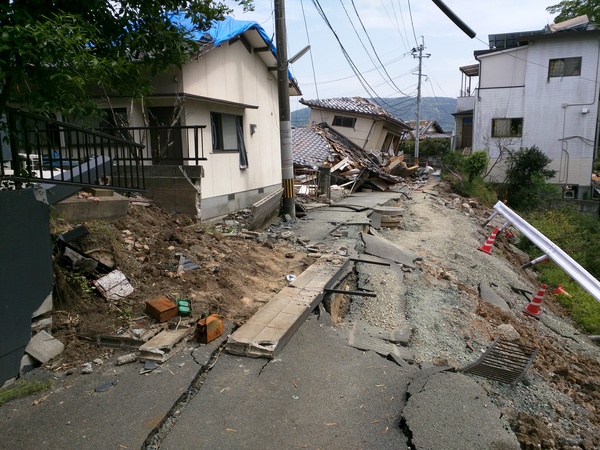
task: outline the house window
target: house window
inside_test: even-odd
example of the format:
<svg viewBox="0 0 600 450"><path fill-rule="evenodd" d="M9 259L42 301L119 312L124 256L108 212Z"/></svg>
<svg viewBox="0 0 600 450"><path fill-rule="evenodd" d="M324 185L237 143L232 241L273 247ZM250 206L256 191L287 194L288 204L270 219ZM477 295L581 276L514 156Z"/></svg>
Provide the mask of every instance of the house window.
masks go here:
<svg viewBox="0 0 600 450"><path fill-rule="evenodd" d="M551 59L549 62L549 71L548 76L549 78L554 77L577 76L581 76L581 69L582 57L570 57L572 58L567 58Z"/></svg>
<svg viewBox="0 0 600 450"><path fill-rule="evenodd" d="M518 137L522 136L523 120L522 118L503 118L501 119L492 119L492 137Z"/></svg>
<svg viewBox="0 0 600 450"><path fill-rule="evenodd" d="M343 127L354 128L355 122L356 122L356 118L341 116L334 116L333 122L332 125L335 126Z"/></svg>
<svg viewBox="0 0 600 450"><path fill-rule="evenodd" d="M240 168L244 169L248 167L247 155L244 141L243 124L243 117L239 115L228 114L215 112L210 112L211 124L212 148L214 152L240 152Z"/></svg>

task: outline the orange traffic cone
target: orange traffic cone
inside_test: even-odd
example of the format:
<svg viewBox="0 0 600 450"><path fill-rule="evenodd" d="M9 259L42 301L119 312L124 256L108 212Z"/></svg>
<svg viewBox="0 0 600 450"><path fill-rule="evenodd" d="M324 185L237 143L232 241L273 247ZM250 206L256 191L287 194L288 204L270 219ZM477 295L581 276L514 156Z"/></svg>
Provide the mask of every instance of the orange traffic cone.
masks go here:
<svg viewBox="0 0 600 450"><path fill-rule="evenodd" d="M561 294L564 295L571 297L571 296L568 292L563 289L561 285L559 285L557 289L554 292L555 295Z"/></svg>
<svg viewBox="0 0 600 450"><path fill-rule="evenodd" d="M479 250L485 253L490 254L495 241L497 235L499 231L499 227L496 227L490 236L486 241L481 247L477 247Z"/></svg>
<svg viewBox="0 0 600 450"><path fill-rule="evenodd" d="M540 314L540 308L542 304L543 297L546 289L546 285L542 284L541 288L536 295L527 306L523 309L523 313L531 316L535 318L539 318Z"/></svg>

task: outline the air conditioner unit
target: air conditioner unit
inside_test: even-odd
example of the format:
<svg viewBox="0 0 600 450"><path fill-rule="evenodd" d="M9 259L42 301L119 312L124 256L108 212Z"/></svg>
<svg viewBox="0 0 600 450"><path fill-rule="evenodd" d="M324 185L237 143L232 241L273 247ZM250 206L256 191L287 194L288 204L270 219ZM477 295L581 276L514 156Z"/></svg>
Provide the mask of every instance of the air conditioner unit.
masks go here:
<svg viewBox="0 0 600 450"><path fill-rule="evenodd" d="M567 185L563 186L563 199L573 199L577 198L577 194L578 186L572 185Z"/></svg>

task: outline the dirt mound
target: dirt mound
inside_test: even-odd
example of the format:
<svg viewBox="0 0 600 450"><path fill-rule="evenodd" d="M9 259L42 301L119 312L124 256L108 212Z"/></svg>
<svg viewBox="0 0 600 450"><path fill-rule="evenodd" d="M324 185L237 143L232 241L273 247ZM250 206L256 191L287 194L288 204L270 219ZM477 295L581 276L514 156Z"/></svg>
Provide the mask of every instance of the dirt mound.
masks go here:
<svg viewBox="0 0 600 450"><path fill-rule="evenodd" d="M156 325L156 321L145 313L145 302L163 295L175 302L177 298L192 300L193 319L198 320L203 313L217 313L238 325L242 323L284 286L286 274L299 274L305 267L304 254L298 253L283 240L277 240L275 236L262 236L261 242L257 242L257 234L227 233L232 230L226 226L202 225L184 215L170 215L153 206L145 207L131 204L126 218L115 222L95 221L87 223L89 234L71 244L112 268L118 268L127 278L134 289L133 294L115 301L107 301L100 296L87 277L55 261L55 304L53 334L66 345L66 351L57 359L62 368L71 367L98 356L98 348L88 343L97 335L129 336L131 330L148 329ZM53 225L53 234L65 232L76 225L57 221ZM187 262L190 269L181 271L181 261Z"/></svg>

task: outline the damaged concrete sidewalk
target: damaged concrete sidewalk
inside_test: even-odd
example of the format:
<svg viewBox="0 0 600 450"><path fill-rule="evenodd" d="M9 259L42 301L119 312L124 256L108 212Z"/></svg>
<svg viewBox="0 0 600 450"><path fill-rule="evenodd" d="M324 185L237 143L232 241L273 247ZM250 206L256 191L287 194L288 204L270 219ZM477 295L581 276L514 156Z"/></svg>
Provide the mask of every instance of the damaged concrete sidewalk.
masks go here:
<svg viewBox="0 0 600 450"><path fill-rule="evenodd" d="M285 342L271 359L246 357L226 352L227 338L223 337L207 345L190 344L154 371L141 375L136 364L117 366L108 360L90 376L73 375L59 379L54 390L34 406L30 397L5 404L0 423L4 431L0 448L142 448L146 449L225 448L260 448L264 449L305 448L449 449L488 448L519 449L515 435L503 425L500 413L480 386L468 376L447 371L445 367L413 364L407 352L383 350L366 338L376 333L359 335L356 328L330 326L330 317L320 307L321 315L305 315L296 332L285 336ZM348 258L363 258L364 277L369 277L375 261L397 274L390 280L402 284L402 269L411 270L416 257L392 245L382 250L378 237L363 233L374 209L405 194L397 192L356 193L332 206L311 210L305 219L296 221L292 229L301 242L318 250L333 252ZM409 327L395 335L399 342L410 337ZM98 391L94 388L110 384L109 388ZM361 249L360 255L354 252L358 242Z"/></svg>

